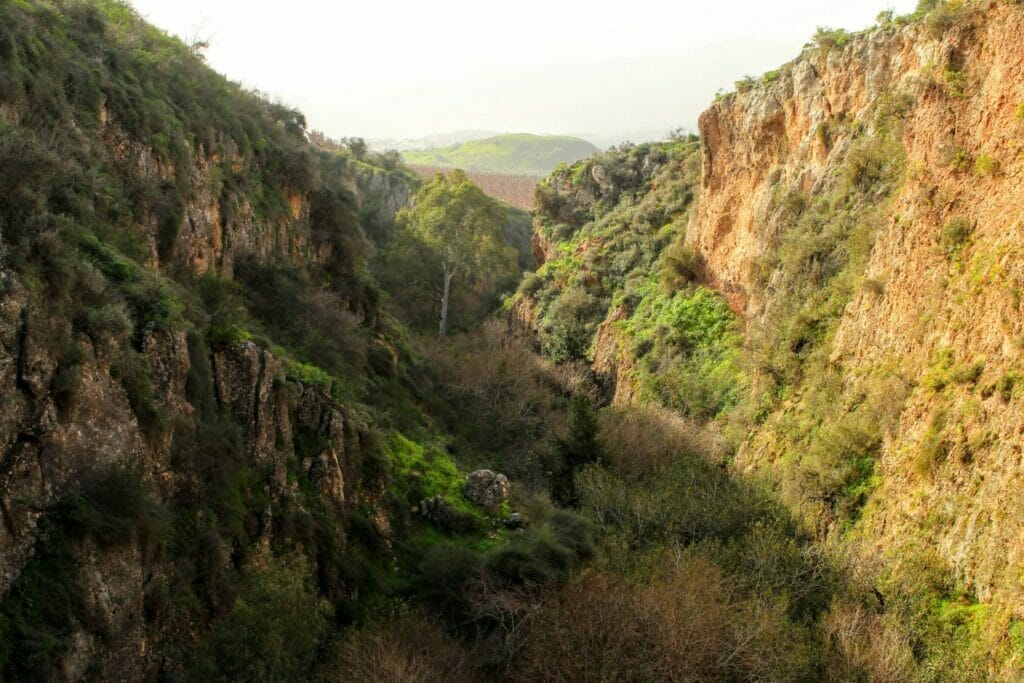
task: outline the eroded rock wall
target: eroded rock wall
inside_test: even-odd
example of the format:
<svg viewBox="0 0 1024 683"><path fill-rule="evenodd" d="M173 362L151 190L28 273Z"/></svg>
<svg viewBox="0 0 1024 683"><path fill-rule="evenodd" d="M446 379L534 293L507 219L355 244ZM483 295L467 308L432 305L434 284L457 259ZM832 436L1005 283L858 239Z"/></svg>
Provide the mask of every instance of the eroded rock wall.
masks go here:
<svg viewBox="0 0 1024 683"><path fill-rule="evenodd" d="M1021 292L1024 287L1024 168L1021 163L1024 91L1024 10L1004 2L979 3L957 25L938 38L920 24L871 32L826 55L813 49L782 70L777 80L717 103L699 120L704 146L704 170L699 205L689 229L689 243L703 256L710 281L732 298L752 322L764 314L776 293L759 285L753 271L778 230L773 197L777 187L795 187L814 196L850 153L850 138L827 139L832 121L870 121L886 98L901 97L908 105L902 137L907 156L907 175L880 226L863 279L872 283L853 294L829 343L832 362L842 367L848 386L878 372L897 373L912 389L897 426L887 437L877 469L879 480L860 523L868 547L883 553L914 539L936 550L963 582L983 600L997 600L1024 614L1023 567L1024 507L1019 494L1024 483L1024 397L1013 389L1024 345ZM766 430L753 433L739 455L737 467L749 473L783 468L786 454ZM953 253L942 245L944 228L957 219L970 221L970 237ZM974 368L969 381L935 384L941 356L952 366ZM940 461L921 467L924 438L940 438Z"/></svg>

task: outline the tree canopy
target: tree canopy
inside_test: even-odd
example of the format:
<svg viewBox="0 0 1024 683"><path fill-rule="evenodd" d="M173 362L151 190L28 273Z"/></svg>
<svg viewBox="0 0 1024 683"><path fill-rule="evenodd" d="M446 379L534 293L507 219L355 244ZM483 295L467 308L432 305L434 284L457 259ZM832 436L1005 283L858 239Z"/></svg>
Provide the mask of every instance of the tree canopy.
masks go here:
<svg viewBox="0 0 1024 683"><path fill-rule="evenodd" d="M411 208L402 210L398 216L398 226L405 239L399 239L406 265L404 269L414 281L418 273L440 305L439 333L443 336L447 331L449 302L452 282L455 278L473 285L488 281L493 282L515 271L517 254L504 240L502 228L507 218L507 210L502 204L487 195L459 169L444 176L439 174L419 191Z"/></svg>

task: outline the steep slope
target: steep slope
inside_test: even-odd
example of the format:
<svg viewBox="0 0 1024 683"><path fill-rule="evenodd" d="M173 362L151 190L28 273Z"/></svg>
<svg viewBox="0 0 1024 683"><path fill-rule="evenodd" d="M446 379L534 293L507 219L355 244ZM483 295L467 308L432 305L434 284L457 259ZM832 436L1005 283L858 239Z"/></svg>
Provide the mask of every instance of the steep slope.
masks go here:
<svg viewBox="0 0 1024 683"><path fill-rule="evenodd" d="M520 134L505 134L490 138L468 142L441 149L402 152L407 163L417 165L514 174L537 175L547 174L560 163L572 163L597 151L596 147L583 140L567 136Z"/></svg>
<svg viewBox="0 0 1024 683"><path fill-rule="evenodd" d="M139 680L186 677L202 680L296 680L309 676L327 642L383 595L416 596L421 558L437 545L457 538L462 552L482 563L506 550L508 504L485 510L464 497L463 476L444 449L445 439L418 404L416 381L423 371L411 352L406 330L380 309L381 292L367 271L368 235L380 246L418 182L386 156L328 152L309 145L303 115L250 93L213 72L187 46L143 22L120 1L0 3L0 676L5 680ZM565 532L586 540L586 531L552 532L540 516L526 534L544 534L566 571Z"/></svg>
<svg viewBox="0 0 1024 683"><path fill-rule="evenodd" d="M2 308L2 368L0 588L4 598L0 658L6 677L134 678L186 666L182 623L204 624L227 597L223 583L259 573L239 570L262 546L294 544L282 522L299 513L312 521L324 540L304 568L283 564L275 577L305 586L311 571L336 575L323 589L337 600L354 587L336 573L346 517L322 515L361 504L364 464L373 455L369 424L336 400L344 393L322 372L302 363L316 361L365 378L365 353L382 335L372 287L360 276L363 240L341 161L317 155L305 141L302 115L259 99L208 70L185 46L146 26L120 3L6 3L0 10L3 80L0 129ZM316 305L318 318L348 330L347 357L301 338L287 321L262 323L241 305L270 273L292 285L296 298L274 291L299 321ZM303 587L294 597L315 631L323 626L312 595ZM272 555L265 557L269 577L279 567Z"/></svg>
<svg viewBox="0 0 1024 683"><path fill-rule="evenodd" d="M821 399L820 376L799 378L738 455L738 466L782 481L818 444L812 433L787 430L784 422L804 419L824 426L856 413L856 398L884 392L894 403L882 444L866 453L877 459L860 531L868 547L888 557L907 557L909 544L933 551L971 593L1022 614L1020 517L1011 505L1024 475L1020 466L1022 416L1016 385L1021 363L1021 181L1020 153L1024 12L1010 3L985 2L959 9L941 8L914 25L886 27L855 38L843 47L818 46L782 70L775 81L717 103L700 119L705 161L700 200L686 240L703 258L709 279L736 299L758 337L775 339L768 326L820 324L821 370L839 384L829 390L844 408L824 413L808 404ZM860 254L847 261L849 279L830 312L790 306L793 293L785 268L770 263L792 257L785 245L792 234L810 238L792 215L811 210L842 173L878 174L878 145L891 145L903 168L866 200L875 206L852 207L851 220L870 223L861 236L826 235L816 254L806 253L798 274L828 286L837 280L814 270L858 238ZM896 390L880 378L898 377ZM893 393L908 396L903 406Z"/></svg>
<svg viewBox="0 0 1024 683"><path fill-rule="evenodd" d="M629 151L615 159L598 157L551 176L539 189L534 251L543 266L510 303L511 328L535 336L553 361L582 360L605 382L607 399L618 405L655 399L704 425L698 450L774 492L823 551L873 592L860 607L879 614L878 633L913 643L916 677L927 679L1011 677L1021 668L1021 516L1015 502L1021 479L1021 379L1020 153L1024 9L1007 2L928 2L909 18L883 15L879 26L861 34L822 30L798 59L722 97L700 118L700 173L692 176L696 201L679 204L680 157L649 158L637 168ZM720 293L741 322L737 328L701 292ZM641 183L608 181L616 167ZM650 239L662 222L676 242Z"/></svg>

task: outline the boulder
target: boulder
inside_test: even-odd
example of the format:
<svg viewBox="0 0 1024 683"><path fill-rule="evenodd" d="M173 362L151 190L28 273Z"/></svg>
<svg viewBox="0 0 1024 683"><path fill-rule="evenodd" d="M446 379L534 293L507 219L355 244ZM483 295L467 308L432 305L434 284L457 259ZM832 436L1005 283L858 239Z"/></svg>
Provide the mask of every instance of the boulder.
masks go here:
<svg viewBox="0 0 1024 683"><path fill-rule="evenodd" d="M486 509L495 509L508 499L510 494L510 485L507 476L485 469L472 472L463 488L463 492L466 498L471 502Z"/></svg>

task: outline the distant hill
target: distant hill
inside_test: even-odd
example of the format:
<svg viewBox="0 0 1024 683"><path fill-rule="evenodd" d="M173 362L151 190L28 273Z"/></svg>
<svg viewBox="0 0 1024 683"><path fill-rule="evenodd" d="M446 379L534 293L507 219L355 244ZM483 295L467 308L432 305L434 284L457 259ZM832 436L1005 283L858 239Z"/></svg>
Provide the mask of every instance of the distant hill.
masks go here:
<svg viewBox="0 0 1024 683"><path fill-rule="evenodd" d="M560 163L572 163L600 151L592 144L576 137L523 134L505 134L485 139L442 148L418 151L406 151L403 155L407 163L413 165L463 169L525 175L547 175Z"/></svg>

